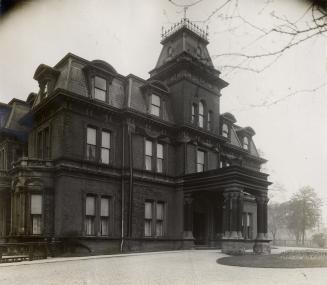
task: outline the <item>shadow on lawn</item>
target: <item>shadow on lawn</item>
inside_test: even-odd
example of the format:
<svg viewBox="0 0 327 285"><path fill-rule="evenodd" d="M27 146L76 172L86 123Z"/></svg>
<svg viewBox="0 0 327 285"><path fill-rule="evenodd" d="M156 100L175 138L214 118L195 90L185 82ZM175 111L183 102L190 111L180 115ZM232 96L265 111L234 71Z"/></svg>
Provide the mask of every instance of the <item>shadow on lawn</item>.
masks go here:
<svg viewBox="0 0 327 285"><path fill-rule="evenodd" d="M238 256L234 256L224 257L217 260L218 264L233 266L246 267L271 268L302 268L323 267L327 267L327 252L308 250L310 251L287 251L280 254L262 255L253 255L253 254Z"/></svg>

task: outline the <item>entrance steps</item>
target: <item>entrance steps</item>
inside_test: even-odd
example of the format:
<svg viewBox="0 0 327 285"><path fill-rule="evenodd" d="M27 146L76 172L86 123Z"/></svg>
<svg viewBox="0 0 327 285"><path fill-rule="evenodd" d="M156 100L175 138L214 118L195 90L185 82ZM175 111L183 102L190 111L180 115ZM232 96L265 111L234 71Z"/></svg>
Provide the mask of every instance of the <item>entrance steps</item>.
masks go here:
<svg viewBox="0 0 327 285"><path fill-rule="evenodd" d="M218 248L217 246L201 245L195 245L194 248L196 250L207 250L218 249Z"/></svg>

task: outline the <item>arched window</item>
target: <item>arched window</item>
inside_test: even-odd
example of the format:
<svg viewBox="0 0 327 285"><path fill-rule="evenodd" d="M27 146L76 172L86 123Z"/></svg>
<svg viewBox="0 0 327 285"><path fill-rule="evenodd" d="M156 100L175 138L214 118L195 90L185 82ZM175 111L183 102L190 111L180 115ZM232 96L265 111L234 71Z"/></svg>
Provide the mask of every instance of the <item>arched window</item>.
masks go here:
<svg viewBox="0 0 327 285"><path fill-rule="evenodd" d="M223 137L224 137L228 138L229 136L229 129L228 125L224 123L222 127L222 133Z"/></svg>
<svg viewBox="0 0 327 285"><path fill-rule="evenodd" d="M243 140L243 149L248 150L249 148L249 141L247 137L244 137Z"/></svg>
<svg viewBox="0 0 327 285"><path fill-rule="evenodd" d="M191 118L191 122L194 124L196 121L196 113L197 105L196 104L192 104L192 108L191 113L192 111Z"/></svg>
<svg viewBox="0 0 327 285"><path fill-rule="evenodd" d="M203 128L204 126L204 106L202 102L200 102L199 105L199 123L198 121L199 127Z"/></svg>

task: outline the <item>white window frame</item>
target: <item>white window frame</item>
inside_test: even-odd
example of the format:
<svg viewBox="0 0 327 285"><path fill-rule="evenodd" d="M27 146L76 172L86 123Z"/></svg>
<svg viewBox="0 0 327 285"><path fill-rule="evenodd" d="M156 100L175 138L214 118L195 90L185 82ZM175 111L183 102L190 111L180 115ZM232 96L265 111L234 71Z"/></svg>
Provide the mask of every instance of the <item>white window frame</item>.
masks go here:
<svg viewBox="0 0 327 285"><path fill-rule="evenodd" d="M145 139L145 170L151 171L152 169L153 171L153 161L152 163L153 157L153 145L154 145L153 141ZM150 147L151 149L147 148Z"/></svg>
<svg viewBox="0 0 327 285"><path fill-rule="evenodd" d="M196 155L196 172L204 172L205 170L205 162L206 158L205 157L206 153L202 150L197 150ZM203 161L200 161L199 156L201 154L203 154Z"/></svg>
<svg viewBox="0 0 327 285"><path fill-rule="evenodd" d="M101 163L105 164L109 164L110 163L110 159L111 143L111 132L104 130L102 130L101 133L101 140L100 157ZM104 140L104 135L108 135L108 141L106 146ZM107 157L106 158L106 159L103 158Z"/></svg>
<svg viewBox="0 0 327 285"><path fill-rule="evenodd" d="M156 148L156 169L158 173L163 173L164 165L164 145L160 143L157 143Z"/></svg>
<svg viewBox="0 0 327 285"><path fill-rule="evenodd" d="M89 126L88 125L86 132L86 159L90 161L96 161L97 155L97 129L93 127ZM92 131L90 130L94 131L94 142L92 137L90 137L89 138L89 131ZM89 153L89 148L91 148L94 153L94 157L91 157ZM91 133L90 135L91 136Z"/></svg>
<svg viewBox="0 0 327 285"><path fill-rule="evenodd" d="M104 78L100 76L94 76L94 98L100 101L105 102L107 101L107 80ZM97 81L103 81L105 82L101 82L105 84L105 89L102 88L104 87L99 86L102 84L98 84L97 86ZM98 95L101 94L101 96ZM104 95L104 99L103 97Z"/></svg>
<svg viewBox="0 0 327 285"><path fill-rule="evenodd" d="M150 114L155 116L160 117L161 111L161 97L156 94L151 94L150 99ZM158 102L155 102L155 100L158 100Z"/></svg>

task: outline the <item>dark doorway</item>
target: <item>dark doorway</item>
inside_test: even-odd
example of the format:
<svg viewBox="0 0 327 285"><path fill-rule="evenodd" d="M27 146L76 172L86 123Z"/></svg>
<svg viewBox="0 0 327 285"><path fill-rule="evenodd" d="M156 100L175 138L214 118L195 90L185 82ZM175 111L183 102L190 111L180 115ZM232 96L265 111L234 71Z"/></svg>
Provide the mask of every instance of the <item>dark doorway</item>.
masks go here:
<svg viewBox="0 0 327 285"><path fill-rule="evenodd" d="M195 239L195 244L198 245L203 245L207 243L207 217L206 213L200 212L194 212L193 223L194 221L193 228L193 235Z"/></svg>

